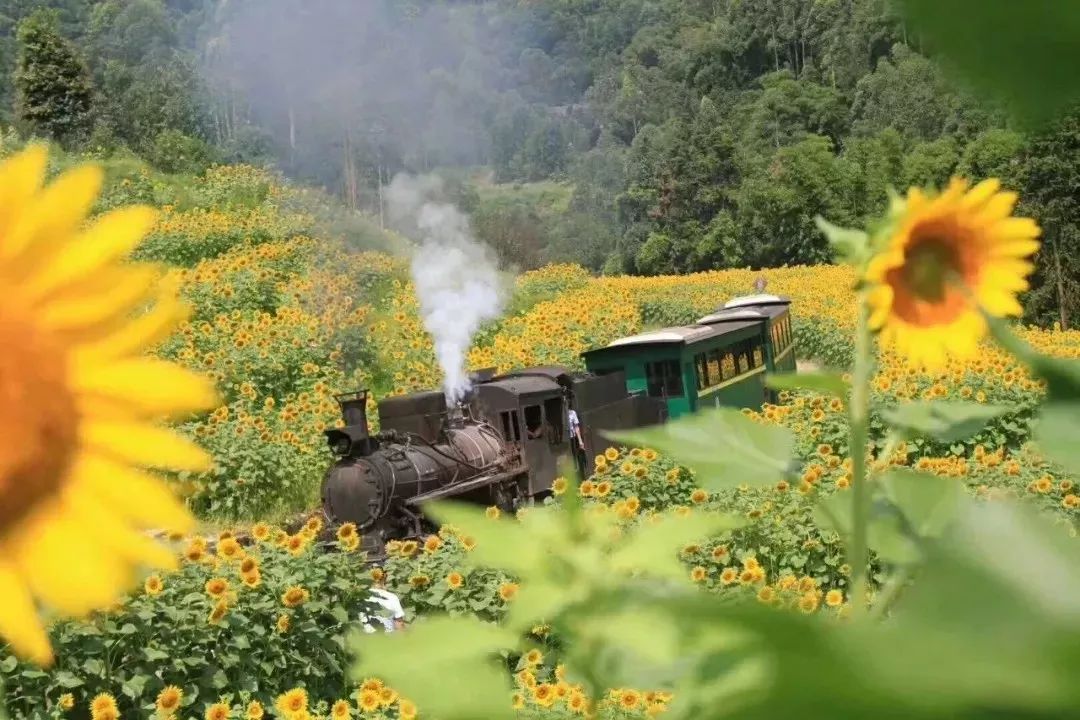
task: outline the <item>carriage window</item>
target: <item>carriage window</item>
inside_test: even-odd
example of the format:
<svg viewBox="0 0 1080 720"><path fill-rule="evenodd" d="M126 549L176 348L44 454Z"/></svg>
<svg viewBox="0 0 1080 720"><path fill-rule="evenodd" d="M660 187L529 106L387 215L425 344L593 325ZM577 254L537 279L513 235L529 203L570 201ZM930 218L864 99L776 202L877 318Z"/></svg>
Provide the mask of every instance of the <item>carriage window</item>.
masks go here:
<svg viewBox="0 0 1080 720"><path fill-rule="evenodd" d="M527 406L524 410L524 418L527 436L530 438L538 438L542 436L543 424L543 419L540 405Z"/></svg>
<svg viewBox="0 0 1080 720"><path fill-rule="evenodd" d="M695 368L698 390L702 390L709 387L708 365L705 353L695 355Z"/></svg>
<svg viewBox="0 0 1080 720"><path fill-rule="evenodd" d="M653 397L676 397L684 395L684 391L679 363L677 360L672 360L652 363L646 363L645 368L649 395Z"/></svg>
<svg viewBox="0 0 1080 720"><path fill-rule="evenodd" d="M558 444L562 442L563 438L563 426L566 415L563 409L563 400L560 398L552 398L544 401L544 415L548 423L554 430L549 439L550 444Z"/></svg>
<svg viewBox="0 0 1080 720"><path fill-rule="evenodd" d="M753 346L752 363L753 367L756 368L761 367L764 363L763 346L755 342Z"/></svg>
<svg viewBox="0 0 1080 720"><path fill-rule="evenodd" d="M750 368L750 355L748 343L744 341L738 345L736 350L738 363L738 370L740 374L747 372Z"/></svg>
<svg viewBox="0 0 1080 720"><path fill-rule="evenodd" d="M520 430L517 413L510 411L500 413L504 440L511 442L520 441Z"/></svg>
<svg viewBox="0 0 1080 720"><path fill-rule="evenodd" d="M708 383L710 387L719 384L723 378L721 370L721 355L719 350L713 350L708 353L707 371L708 369Z"/></svg>
<svg viewBox="0 0 1080 720"><path fill-rule="evenodd" d="M792 330L790 316L785 317L785 329L787 337L787 341L786 345L790 346L793 342L793 332Z"/></svg>
<svg viewBox="0 0 1080 720"><path fill-rule="evenodd" d="M736 361L734 355L730 350L723 355L721 363L722 375L725 380L735 377L737 373L736 368Z"/></svg>

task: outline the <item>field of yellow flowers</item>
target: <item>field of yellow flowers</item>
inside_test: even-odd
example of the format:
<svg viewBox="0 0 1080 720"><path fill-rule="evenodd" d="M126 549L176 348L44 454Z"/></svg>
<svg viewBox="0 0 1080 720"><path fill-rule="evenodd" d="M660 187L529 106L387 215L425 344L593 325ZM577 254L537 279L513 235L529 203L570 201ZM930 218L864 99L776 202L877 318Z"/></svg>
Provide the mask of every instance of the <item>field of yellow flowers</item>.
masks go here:
<svg viewBox="0 0 1080 720"><path fill-rule="evenodd" d="M175 476L176 487L199 516L234 528L212 538L172 538L182 569L170 576L151 576L127 602L87 622L60 622L51 629L58 662L49 673L24 666L0 647L0 667L10 712L17 717L161 718L413 718L419 709L373 677L358 686L348 679L344 637L365 607L367 589L376 582L401 595L410 617L446 612L498 621L516 599L516 579L462 562L476 541L451 528L420 542L393 543L386 567L368 570L351 553L348 532L338 538L345 553L323 554L312 546L318 522L288 534L280 525L287 517L316 505L319 480L330 459L321 432L339 420L334 393L365 387L376 398L439 386L440 379L431 341L424 331L404 258L354 250L341 238L327 237L295 191L267 172L249 167L219 167L175 190L177 183L143 171L112 177L100 210L136 201L155 204L164 212L139 256L171 267L161 281L177 284L193 309L185 325L156 350L161 355L214 377L223 404L181 426L213 454L217 467L207 474ZM739 513L748 521L742 528L682 548L685 580L720 596L843 619L851 604L840 538L816 522L815 499L850 488L850 463L842 401L800 391L750 414L760 422L781 424L796 431L803 465L799 481L710 493L697 487L694 473L647 448L607 447L597 459L597 472L577 489L591 512L609 514L628 527L671 508L686 516L711 507ZM657 278L593 277L578 266L554 265L519 276L506 317L481 329L467 360L472 368L559 364L580 368L579 353L649 326L689 322L744 292L763 274L771 292L792 297L799 357L845 370L852 354L852 270L842 267L795 267L756 272L736 270ZM886 354L881 358L873 384L878 404L921 398L960 398L1015 407L964 444L919 439L892 447L889 461L954 478L978 498L1023 497L1045 510L1049 521L1075 526L1080 496L1075 482L1026 448L1028 419L1043 389L1008 357L989 346L977 360L929 376ZM604 697L590 697L559 665L559 640L538 624L506 666L518 688L508 700L524 717L649 717L664 713L672 697L662 688L611 688ZM1080 332L1028 329L1022 336L1042 351L1080 358Z"/></svg>

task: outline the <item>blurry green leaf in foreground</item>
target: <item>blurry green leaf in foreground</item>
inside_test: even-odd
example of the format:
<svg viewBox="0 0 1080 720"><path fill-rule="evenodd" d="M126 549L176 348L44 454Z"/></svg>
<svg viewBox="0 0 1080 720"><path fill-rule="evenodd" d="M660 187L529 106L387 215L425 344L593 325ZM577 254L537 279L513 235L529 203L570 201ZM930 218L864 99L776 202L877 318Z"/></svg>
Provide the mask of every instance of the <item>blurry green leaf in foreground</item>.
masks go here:
<svg viewBox="0 0 1080 720"><path fill-rule="evenodd" d="M1005 321L983 313L991 333L999 344L1027 366L1036 377L1047 382L1048 401L1080 401L1080 360L1056 358L1039 353L1015 334Z"/></svg>
<svg viewBox="0 0 1080 720"><path fill-rule="evenodd" d="M939 441L949 443L966 439L979 432L991 420L1011 411L1013 407L1002 405L991 405L958 401L918 401L903 404L894 408L883 409L881 414L889 424L912 435L927 436Z"/></svg>
<svg viewBox="0 0 1080 720"><path fill-rule="evenodd" d="M1032 124L1044 123L1080 100L1080 73L1076 73L1076 61L1080 54L1080 13L1075 2L1055 0L900 0L900 7L913 30L926 41L927 49L960 72L976 90L1007 104L1014 117Z"/></svg>
<svg viewBox="0 0 1080 720"><path fill-rule="evenodd" d="M962 484L952 478L926 474L899 468L888 473L882 481L889 498L900 511L914 533L921 537L936 537L944 531L957 515L964 492Z"/></svg>
<svg viewBox="0 0 1080 720"><path fill-rule="evenodd" d="M684 518L671 513L659 516L656 520L644 523L635 528L627 541L620 543L610 558L612 569L619 572L639 570L654 576L662 575L681 578L686 577L686 569L677 557L678 549L688 544L702 541L713 534L741 526L745 522L740 518L712 513L699 512Z"/></svg>
<svg viewBox="0 0 1080 720"><path fill-rule="evenodd" d="M514 715L507 700L510 690L507 675L494 659L499 651L513 648L516 638L510 631L474 618L435 617L418 622L404 631L391 634L355 634L350 641L351 649L360 656L352 669L352 678L358 682L365 677L379 677L418 705L422 714L447 720L472 720L476 718L509 718Z"/></svg>
<svg viewBox="0 0 1080 720"><path fill-rule="evenodd" d="M816 217L815 222L820 231L824 234L839 259L850 264L859 265L865 260L869 253L869 237L866 231L846 228L834 225L821 217Z"/></svg>
<svg viewBox="0 0 1080 720"><path fill-rule="evenodd" d="M650 447L697 472L704 488L716 488L741 484L762 485L774 483L783 477L789 466L794 443L794 436L786 428L756 423L737 409L722 408L700 412L659 426L609 434L616 440Z"/></svg>
<svg viewBox="0 0 1080 720"><path fill-rule="evenodd" d="M766 385L771 388L779 390L786 390L805 389L830 394L840 398L846 400L850 391L850 385L839 374L824 372L801 372L776 375L771 374L766 377Z"/></svg>
<svg viewBox="0 0 1080 720"><path fill-rule="evenodd" d="M1069 472L1080 474L1080 402L1065 403L1060 402L1044 404L1039 414L1034 432L1034 440L1048 459L1059 464Z"/></svg>

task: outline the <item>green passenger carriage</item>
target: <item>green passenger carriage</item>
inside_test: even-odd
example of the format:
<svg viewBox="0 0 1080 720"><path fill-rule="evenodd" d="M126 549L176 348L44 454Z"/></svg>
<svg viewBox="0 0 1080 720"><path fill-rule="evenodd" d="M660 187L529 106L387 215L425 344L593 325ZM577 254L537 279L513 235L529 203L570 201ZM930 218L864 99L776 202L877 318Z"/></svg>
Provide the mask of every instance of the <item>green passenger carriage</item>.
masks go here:
<svg viewBox="0 0 1080 720"><path fill-rule="evenodd" d="M795 370L793 338L790 321L789 300L770 295L755 295L735 299L692 325L664 328L617 340L604 347L582 354L588 371L600 375L618 372L625 373L627 391L664 399L671 419L708 407L725 406L759 409L766 400L775 401L775 394L764 386L765 372L787 373Z"/></svg>

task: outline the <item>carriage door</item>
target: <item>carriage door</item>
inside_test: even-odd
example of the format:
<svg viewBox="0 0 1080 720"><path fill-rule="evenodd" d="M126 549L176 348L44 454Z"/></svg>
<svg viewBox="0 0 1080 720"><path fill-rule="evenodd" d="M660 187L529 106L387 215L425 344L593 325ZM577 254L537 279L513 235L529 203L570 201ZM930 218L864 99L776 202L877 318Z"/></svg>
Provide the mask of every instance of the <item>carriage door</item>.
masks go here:
<svg viewBox="0 0 1080 720"><path fill-rule="evenodd" d="M529 494L533 495L549 489L554 481L556 465L550 446L550 439L553 431L544 415L542 402L538 400L533 404L528 404L523 407L522 413L523 417L525 458L529 472Z"/></svg>

